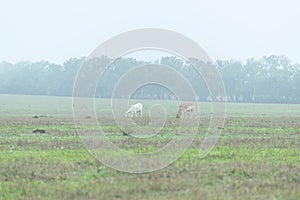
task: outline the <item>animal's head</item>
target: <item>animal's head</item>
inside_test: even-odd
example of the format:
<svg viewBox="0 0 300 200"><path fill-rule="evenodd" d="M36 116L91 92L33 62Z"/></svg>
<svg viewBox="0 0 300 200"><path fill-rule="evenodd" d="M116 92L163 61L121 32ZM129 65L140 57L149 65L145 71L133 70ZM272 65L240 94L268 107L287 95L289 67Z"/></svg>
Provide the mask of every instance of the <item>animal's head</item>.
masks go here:
<svg viewBox="0 0 300 200"><path fill-rule="evenodd" d="M129 112L127 110L124 115L125 117L129 117Z"/></svg>
<svg viewBox="0 0 300 200"><path fill-rule="evenodd" d="M125 113L125 117L133 117L133 113L130 109L130 111L126 111Z"/></svg>
<svg viewBox="0 0 300 200"><path fill-rule="evenodd" d="M176 118L180 118L180 116L178 112L176 115Z"/></svg>

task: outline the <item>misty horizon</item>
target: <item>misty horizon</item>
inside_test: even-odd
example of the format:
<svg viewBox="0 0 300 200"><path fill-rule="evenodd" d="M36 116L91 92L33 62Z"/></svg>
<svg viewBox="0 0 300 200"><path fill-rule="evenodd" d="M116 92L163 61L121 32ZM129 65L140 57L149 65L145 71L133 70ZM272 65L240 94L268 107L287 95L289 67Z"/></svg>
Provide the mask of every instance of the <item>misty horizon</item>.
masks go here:
<svg viewBox="0 0 300 200"><path fill-rule="evenodd" d="M231 58L227 59L218 59L212 60L214 64L215 63L218 61L234 61L242 63L246 63L248 59L249 60L258 60L274 56L279 57L284 57L288 59L292 64L300 64L300 62L295 61L291 59L287 55L281 54L269 54L271 55L266 55L259 57L253 57L249 56L248 58L242 59ZM27 62L31 63L48 62L52 64L61 65L68 61L68 60L75 59L84 59L88 57L89 56L82 56L78 57L71 57L67 58L61 62L54 62L50 60L45 59L35 60L20 60L13 62L14 61L4 60L0 60L0 63L6 62L14 65L18 63ZM121 58L132 58L137 60L138 61L152 62L153 63L160 59L164 57L174 57L178 58L178 56L169 54L167 55L166 53L166 55L159 57L151 57L145 56L147 57L139 56L125 56Z"/></svg>

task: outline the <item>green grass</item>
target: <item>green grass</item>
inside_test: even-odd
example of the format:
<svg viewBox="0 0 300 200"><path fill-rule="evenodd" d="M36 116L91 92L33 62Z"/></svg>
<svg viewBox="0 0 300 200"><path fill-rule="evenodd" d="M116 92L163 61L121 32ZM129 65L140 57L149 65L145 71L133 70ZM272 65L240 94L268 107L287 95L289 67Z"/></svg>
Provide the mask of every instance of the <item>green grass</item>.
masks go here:
<svg viewBox="0 0 300 200"><path fill-rule="evenodd" d="M172 199L300 199L300 105L250 104L227 104L227 116L224 129L216 145L206 157L199 159L199 153L201 144L209 121L210 103L200 103L201 120L197 135L190 147L180 158L167 167L155 172L140 174L134 174L119 172L106 166L100 162L88 152L76 132L72 116L72 99L65 97L48 97L32 96L0 95L0 199ZM96 99L96 105L98 119L102 125L83 126L84 131L88 134L102 129L107 137L115 144L131 152L151 152L159 149L176 136L178 120L174 117L177 111L177 103L170 101L161 101L168 112L168 120L159 135L145 139L135 139L124 135L111 117L105 117L104 113L108 113L110 108L110 101L105 99ZM146 109L158 101L142 101ZM149 120L146 116L136 121L144 125ZM36 129L43 129L47 131L43 134L31 133Z"/></svg>

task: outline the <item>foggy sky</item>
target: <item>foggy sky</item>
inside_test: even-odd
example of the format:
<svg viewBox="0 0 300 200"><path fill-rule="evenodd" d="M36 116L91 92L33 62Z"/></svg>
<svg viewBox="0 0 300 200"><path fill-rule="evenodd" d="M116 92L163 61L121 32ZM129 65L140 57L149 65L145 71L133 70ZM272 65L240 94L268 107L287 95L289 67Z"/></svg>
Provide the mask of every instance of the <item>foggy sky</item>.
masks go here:
<svg viewBox="0 0 300 200"><path fill-rule="evenodd" d="M199 44L213 60L220 59L236 59L243 60L250 57L258 58L272 54L285 55L295 62L300 62L300 3L296 0L274 1L268 0L256 0L246 1L232 0L222 1L212 0L208 1L186 0L165 0L161 1L155 0L148 1L144 0L110 0L104 1L98 0L76 1L66 0L62 1L56 0L47 1L33 0L20 1L16 0L6 1L1 0L0 5L0 61L17 62L23 60L35 61L44 60L60 63L71 57L77 57L86 56L90 53L100 44L111 37L123 32L139 28L161 28L173 30L188 36Z"/></svg>

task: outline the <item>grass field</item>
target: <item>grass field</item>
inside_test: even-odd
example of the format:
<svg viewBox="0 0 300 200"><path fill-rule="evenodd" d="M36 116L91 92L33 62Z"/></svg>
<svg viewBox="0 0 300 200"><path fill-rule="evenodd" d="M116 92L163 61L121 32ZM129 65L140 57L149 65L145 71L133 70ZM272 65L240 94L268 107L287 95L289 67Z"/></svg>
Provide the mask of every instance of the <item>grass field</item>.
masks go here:
<svg viewBox="0 0 300 200"><path fill-rule="evenodd" d="M300 199L300 105L242 104L227 104L227 114L224 129L217 143L211 152L205 158L199 159L199 146L209 123L210 104L201 102L200 109L203 114L197 136L189 149L176 161L169 166L156 172L139 174L132 174L117 171L106 166L93 157L86 149L78 136L74 125L72 113L72 99L65 97L50 97L7 95L0 95L0 199L169 199ZM168 111L168 119L160 134L147 142L147 149L143 148L143 143L131 150L139 152L159 148L175 136L178 121L175 117L177 109L177 103L168 101L143 101L146 108L155 103L162 103ZM124 136L113 120L102 114L110 111L110 100L101 99L96 101L97 115L104 123L102 128L107 134L112 142L130 150L132 141L129 136ZM31 133L36 129L43 129L47 133ZM94 131L96 127L87 127L86 131ZM139 120L147 120L147 116Z"/></svg>

